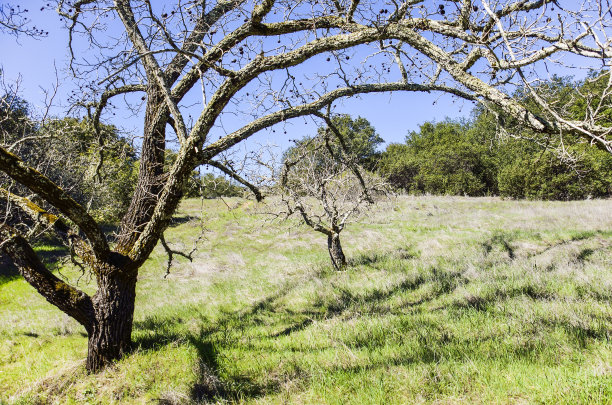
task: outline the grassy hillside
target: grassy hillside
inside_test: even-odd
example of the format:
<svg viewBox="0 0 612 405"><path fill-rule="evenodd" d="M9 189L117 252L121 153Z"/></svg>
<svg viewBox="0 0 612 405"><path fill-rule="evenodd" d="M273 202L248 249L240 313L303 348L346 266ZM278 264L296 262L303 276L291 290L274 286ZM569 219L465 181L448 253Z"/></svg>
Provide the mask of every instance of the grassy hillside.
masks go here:
<svg viewBox="0 0 612 405"><path fill-rule="evenodd" d="M211 402L346 404L351 403L559 403L574 404L612 403L612 201L550 202L519 202L485 198L402 197L392 206L374 212L345 231L343 243L351 264L345 272L335 272L329 263L324 237L294 223L271 224L255 214L255 203L237 199L204 201L204 223L207 229L193 264L181 259L165 279L165 257L159 247L140 273L133 337L135 352L97 376L84 373L86 339L83 328L47 303L21 279L6 277L0 281L0 403L158 403L171 404ZM188 200L182 205L175 224L165 235L168 243L189 250L200 232L200 200ZM76 268L62 268L62 274L75 282L82 275ZM87 274L78 281L81 289L93 290ZM49 257L53 249L41 247Z"/></svg>

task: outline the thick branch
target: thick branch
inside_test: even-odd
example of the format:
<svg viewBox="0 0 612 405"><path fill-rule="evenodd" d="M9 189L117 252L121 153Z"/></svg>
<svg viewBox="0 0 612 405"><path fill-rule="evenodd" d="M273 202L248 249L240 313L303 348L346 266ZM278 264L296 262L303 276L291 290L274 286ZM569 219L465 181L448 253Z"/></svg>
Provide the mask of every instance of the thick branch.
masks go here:
<svg viewBox="0 0 612 405"><path fill-rule="evenodd" d="M28 199L17 195L0 187L0 198L4 199L11 203L15 204L19 209L27 215L35 222L46 228L54 231L62 240L66 245L70 246L79 257L91 264L93 257L93 252L86 242L57 216L49 213Z"/></svg>
<svg viewBox="0 0 612 405"><path fill-rule="evenodd" d="M396 82L392 83L364 84L341 88L325 94L315 101L310 103L288 108L265 116L255 120L246 126L232 133L209 145L205 148L199 156L198 161L203 164L222 151L226 150L257 132L285 120L302 116L314 114L337 99L354 95L380 92L403 91L413 91L422 92L439 91L446 92L471 101L477 101L477 97L471 94L458 89L442 85L429 85L413 84L401 82Z"/></svg>
<svg viewBox="0 0 612 405"><path fill-rule="evenodd" d="M332 235L332 230L319 224L312 221L311 220L308 214L302 205L298 203L295 208L302 217L304 223L310 227L314 230L329 236Z"/></svg>
<svg viewBox="0 0 612 405"><path fill-rule="evenodd" d="M80 205L58 186L49 179L34 169L26 165L20 158L0 147L0 170L4 172L10 177L39 195L56 208L64 215L78 226L84 233L88 239L92 247L93 252L98 259L103 259L109 254L109 248L104 235L93 218L88 214L84 208Z"/></svg>
<svg viewBox="0 0 612 405"><path fill-rule="evenodd" d="M252 35L267 36L273 36L323 28L337 28L344 24L342 19L336 16L323 16L310 19L285 21L276 23L245 24L229 34L213 47L185 74L181 80L173 89L172 95L174 99L179 100L193 87L202 74L235 45Z"/></svg>
<svg viewBox="0 0 612 405"><path fill-rule="evenodd" d="M259 202L263 200L263 196L259 188L254 185L247 180L242 177L237 173L219 162L212 160L208 160L207 164L220 170L232 178L245 186L251 190L255 196L256 200Z"/></svg>
<svg viewBox="0 0 612 405"><path fill-rule="evenodd" d="M64 282L45 267L26 240L8 225L0 225L0 249L11 258L23 277L49 302L82 324L89 333L95 318L93 306L91 299L88 295Z"/></svg>

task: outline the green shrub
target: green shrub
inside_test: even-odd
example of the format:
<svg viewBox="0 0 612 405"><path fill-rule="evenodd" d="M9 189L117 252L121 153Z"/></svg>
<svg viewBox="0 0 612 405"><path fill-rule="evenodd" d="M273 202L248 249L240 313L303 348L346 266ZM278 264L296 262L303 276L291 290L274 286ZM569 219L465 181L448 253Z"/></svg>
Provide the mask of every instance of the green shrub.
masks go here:
<svg viewBox="0 0 612 405"><path fill-rule="evenodd" d="M392 184L397 187L413 193L421 193L480 196L495 193L495 166L493 160L493 153L474 136L469 123L448 121L437 123L426 123L421 126L419 132L412 132L407 137L405 145L390 145L382 155L379 164L380 173Z"/></svg>

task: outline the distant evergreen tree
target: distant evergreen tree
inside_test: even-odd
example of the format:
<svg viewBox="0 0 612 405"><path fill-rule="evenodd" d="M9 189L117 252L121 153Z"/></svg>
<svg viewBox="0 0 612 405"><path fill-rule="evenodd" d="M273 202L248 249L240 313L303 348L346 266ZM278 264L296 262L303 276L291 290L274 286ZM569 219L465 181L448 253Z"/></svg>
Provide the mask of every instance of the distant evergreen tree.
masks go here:
<svg viewBox="0 0 612 405"><path fill-rule="evenodd" d="M385 142L368 120L359 116L354 119L348 114L335 115L331 120L333 125L341 135L339 140L337 134L330 133L328 137L332 144L332 149L341 154L343 148L345 153L349 153L355 157L357 164L369 170L372 170L380 154L377 150L378 146ZM319 135L323 136L325 131L329 131L328 127L320 127L318 131Z"/></svg>

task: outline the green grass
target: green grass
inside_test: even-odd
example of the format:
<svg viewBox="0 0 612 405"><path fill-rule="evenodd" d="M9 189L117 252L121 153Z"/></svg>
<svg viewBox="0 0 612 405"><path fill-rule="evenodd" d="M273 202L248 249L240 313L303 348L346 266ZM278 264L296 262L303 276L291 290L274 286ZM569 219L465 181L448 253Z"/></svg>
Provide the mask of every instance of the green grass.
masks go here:
<svg viewBox="0 0 612 405"><path fill-rule="evenodd" d="M174 404L212 402L344 404L463 403L509 403L612 404L612 201L548 202L504 201L492 198L402 197L390 207L371 212L362 222L352 225L341 235L350 266L343 272L335 272L329 263L325 238L295 223L270 223L254 213L262 210L254 203L237 199L204 201L203 211L198 200L185 201L165 239L175 247L189 250L200 233L200 213L207 229L193 264L181 259L164 280L166 258L159 246L139 274L134 333L135 351L117 364L96 375L85 374L86 339L83 328L51 306L20 278L5 278L0 281L0 403L158 403ZM61 273L74 282L81 273L66 267ZM87 291L94 290L90 280L83 276L78 285Z"/></svg>

